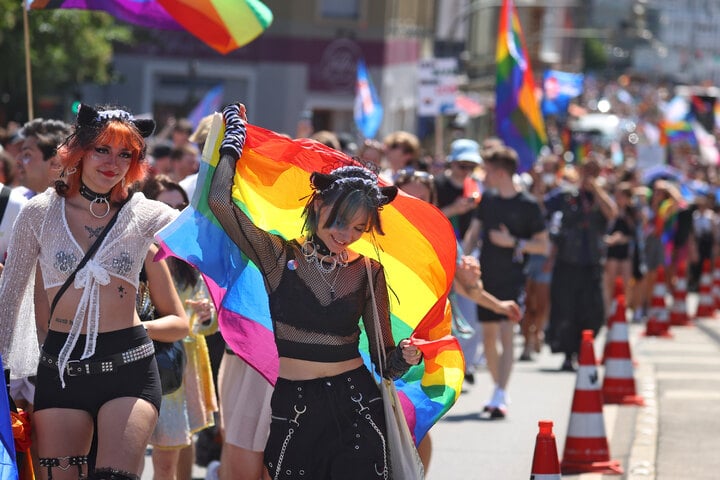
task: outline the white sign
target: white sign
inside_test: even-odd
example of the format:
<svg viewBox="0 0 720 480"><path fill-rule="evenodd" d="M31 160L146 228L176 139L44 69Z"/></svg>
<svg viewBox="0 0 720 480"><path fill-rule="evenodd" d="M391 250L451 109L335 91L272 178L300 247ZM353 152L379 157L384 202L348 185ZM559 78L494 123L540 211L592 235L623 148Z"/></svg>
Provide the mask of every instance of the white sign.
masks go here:
<svg viewBox="0 0 720 480"><path fill-rule="evenodd" d="M455 103L458 92L458 83L457 74L458 66L456 58L433 58L419 61L419 78L418 96L419 100L418 111L419 116L453 115L457 112Z"/></svg>

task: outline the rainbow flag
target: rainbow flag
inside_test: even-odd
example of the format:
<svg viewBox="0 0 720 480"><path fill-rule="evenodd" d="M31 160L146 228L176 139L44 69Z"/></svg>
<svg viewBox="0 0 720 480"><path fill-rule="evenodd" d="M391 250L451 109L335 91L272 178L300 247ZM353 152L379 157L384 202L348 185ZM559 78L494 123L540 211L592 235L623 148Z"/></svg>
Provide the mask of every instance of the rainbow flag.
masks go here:
<svg viewBox="0 0 720 480"><path fill-rule="evenodd" d="M662 129L661 144L672 144L685 142L691 145L697 145L697 140L691 124L689 121L680 120L678 121L665 121L661 123Z"/></svg>
<svg viewBox="0 0 720 480"><path fill-rule="evenodd" d="M103 11L123 21L144 27L167 30L186 30L220 53L225 54L250 42L262 33L273 21L272 13L265 4L258 0L29 0L29 8L33 10L56 9L77 9Z"/></svg>
<svg viewBox="0 0 720 480"><path fill-rule="evenodd" d="M154 28L166 30L182 30L183 28L165 9L157 0L31 0L28 5L31 10L54 9L75 9L103 11L122 21L148 28Z"/></svg>
<svg viewBox="0 0 720 480"><path fill-rule="evenodd" d="M18 478L18 471L16 463L15 441L13 435L10 412L11 412L7 388L5 384L5 376L3 375L3 380L2 391L0 391L0 480L14 480ZM0 357L0 372L4 372L2 357Z"/></svg>
<svg viewBox="0 0 720 480"><path fill-rule="evenodd" d="M519 158L519 171L527 171L534 164L542 146L547 143L545 128L536 94L536 89L518 16L513 0L503 0L499 23L496 56L496 126L497 134L506 144L517 151Z"/></svg>
<svg viewBox="0 0 720 480"><path fill-rule="evenodd" d="M382 211L383 228L387 235L377 237L378 252L368 238L362 238L354 245L356 251L380 260L384 266L391 294L392 328L396 341L412 336L424 353L424 362L410 369L396 384L409 425L418 444L429 428L458 400L464 375L464 362L458 342L451 334L451 318L447 297L454 275L456 248L453 232L449 222L437 208L402 193ZM184 210L178 219L160 232L157 237L164 255L174 255L194 265L203 273L218 311L221 332L233 351L254 367L273 385L277 377L278 361L264 282L257 267L244 256L225 233L207 205L209 185L219 156L218 152L224 129L221 115L216 113L204 151L196 191L190 207ZM308 139L293 140L249 124L247 141L237 169L233 191L233 201L248 214L259 227L289 239L299 237L302 227L301 212L310 190L309 173L356 163L345 155ZM369 366L367 338L363 332L360 343L362 357Z"/></svg>

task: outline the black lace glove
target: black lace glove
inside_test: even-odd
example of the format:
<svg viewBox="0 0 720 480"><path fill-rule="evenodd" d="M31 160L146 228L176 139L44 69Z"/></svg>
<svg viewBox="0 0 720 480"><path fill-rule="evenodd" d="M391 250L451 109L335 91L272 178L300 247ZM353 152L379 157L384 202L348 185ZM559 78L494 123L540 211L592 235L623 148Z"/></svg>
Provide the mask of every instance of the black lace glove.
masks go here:
<svg viewBox="0 0 720 480"><path fill-rule="evenodd" d="M399 345L393 350L392 350L387 359L387 363L385 368L384 377L390 379L395 379L399 378L407 372L412 365L406 362L403 356L401 347Z"/></svg>
<svg viewBox="0 0 720 480"><path fill-rule="evenodd" d="M246 125L240 115L240 105L236 103L225 107L222 112L225 123L225 134L220 149L220 156L228 155L236 161L240 158L246 139Z"/></svg>

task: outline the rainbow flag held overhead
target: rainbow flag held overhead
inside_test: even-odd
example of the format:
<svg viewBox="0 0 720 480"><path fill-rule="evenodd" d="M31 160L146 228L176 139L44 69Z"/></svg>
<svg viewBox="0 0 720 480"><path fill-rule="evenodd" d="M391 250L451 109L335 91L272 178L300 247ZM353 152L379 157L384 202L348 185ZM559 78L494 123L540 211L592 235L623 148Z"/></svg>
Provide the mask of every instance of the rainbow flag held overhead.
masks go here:
<svg viewBox="0 0 720 480"><path fill-rule="evenodd" d="M158 1L152 0L32 0L28 1L30 10L57 9L74 9L103 11L122 21L148 28L155 28L165 30L182 30L183 28L165 9Z"/></svg>
<svg viewBox="0 0 720 480"><path fill-rule="evenodd" d="M519 158L519 171L528 171L534 163L542 146L548 143L543 119L541 114L534 81L517 12L512 0L503 0L499 23L496 56L496 126L497 134L506 144L517 151Z"/></svg>
<svg viewBox="0 0 720 480"><path fill-rule="evenodd" d="M260 0L28 0L30 10L58 9L77 9L103 11L122 21L148 28L167 30L186 30L221 54L225 54L252 41L271 25L273 18L272 12Z"/></svg>
<svg viewBox="0 0 720 480"><path fill-rule="evenodd" d="M384 207L382 213L384 236L377 236L377 251L369 238L362 237L354 246L355 251L382 261L391 293L392 330L396 341L411 336L424 353L424 360L396 382L408 423L418 443L430 427L452 406L459 396L464 375L464 362L458 342L451 334L451 318L447 297L454 275L456 248L453 231L448 221L437 208L401 192L391 204ZM257 267L244 256L226 234L208 207L207 197L224 131L222 116L216 113L205 147L196 190L190 206L183 211L178 219L161 231L157 236L163 255L174 255L194 265L203 273L218 311L221 333L232 349L274 384L278 370L278 361L264 282ZM355 164L353 160L341 153L308 139L293 140L253 125L248 125L247 141L237 168L232 196L234 201L259 227L289 239L299 237L302 227L301 211L310 192L309 174L314 171L325 171L343 165ZM369 365L367 338L363 332L360 344L363 359Z"/></svg>

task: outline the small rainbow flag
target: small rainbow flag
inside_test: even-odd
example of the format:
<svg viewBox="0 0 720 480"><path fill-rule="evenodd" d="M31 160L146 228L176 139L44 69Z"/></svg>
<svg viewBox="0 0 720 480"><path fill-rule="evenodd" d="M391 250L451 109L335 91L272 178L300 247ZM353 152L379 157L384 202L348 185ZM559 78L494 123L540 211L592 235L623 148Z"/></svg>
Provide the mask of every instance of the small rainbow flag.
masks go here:
<svg viewBox="0 0 720 480"><path fill-rule="evenodd" d="M354 246L356 251L377 259L383 264L391 294L392 329L396 341L412 336L424 353L424 362L412 368L396 383L408 423L418 443L433 424L452 406L459 396L464 375L464 362L458 342L451 334L451 319L447 296L454 276L456 245L450 223L436 207L402 193L382 211L383 228L386 234L377 238L379 257L369 238L362 237ZM277 377L278 361L264 282L257 267L245 257L225 233L207 205L209 186L219 158L219 148L224 132L222 116L216 113L204 151L196 191L190 207L157 235L163 254L176 256L195 266L203 273L218 311L221 333L232 349L274 384ZM261 228L289 239L299 237L302 227L301 211L310 192L309 174L314 171L327 171L337 166L354 164L353 159L309 139L293 140L249 124L247 141L237 167L232 199ZM363 332L360 343L361 355L369 366L367 339Z"/></svg>
<svg viewBox="0 0 720 480"><path fill-rule="evenodd" d="M498 136L509 146L516 150L520 160L519 171L527 171L534 164L542 146L547 143L545 128L536 93L536 89L518 16L513 0L503 0L499 23L496 56L496 128Z"/></svg>
<svg viewBox="0 0 720 480"><path fill-rule="evenodd" d="M672 144L685 142L691 145L697 145L697 140L691 124L689 121L680 120L678 121L666 121L662 122L661 139L661 144L665 145L669 143Z"/></svg>

